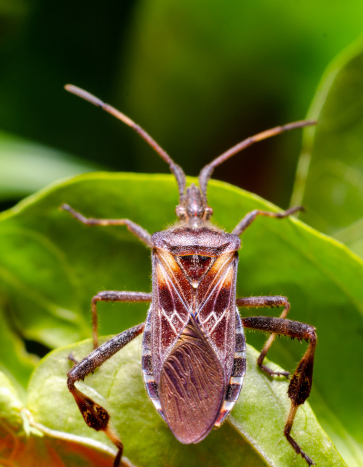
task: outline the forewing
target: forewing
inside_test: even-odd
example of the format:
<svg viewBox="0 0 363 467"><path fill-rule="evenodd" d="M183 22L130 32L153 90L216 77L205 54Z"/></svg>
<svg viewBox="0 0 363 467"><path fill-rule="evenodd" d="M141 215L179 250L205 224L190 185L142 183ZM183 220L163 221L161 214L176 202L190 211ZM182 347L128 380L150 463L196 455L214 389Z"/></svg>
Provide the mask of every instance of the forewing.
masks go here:
<svg viewBox="0 0 363 467"><path fill-rule="evenodd" d="M187 324L189 317L189 311L192 307L193 295L192 289L190 284L172 255L164 250L156 250L153 257L153 283L154 287L152 327L152 357L155 379L158 384L160 371L163 361L170 351L181 333Z"/></svg>
<svg viewBox="0 0 363 467"><path fill-rule="evenodd" d="M198 287L196 305L197 321L207 338L212 344L220 360L224 365L226 378L228 379L232 368L235 343L235 289L238 259L237 253L229 252L219 256Z"/></svg>
<svg viewBox="0 0 363 467"><path fill-rule="evenodd" d="M159 397L165 419L176 438L182 443L187 444L199 442L208 434L214 425L220 411L225 395L224 370L214 351L203 335L197 328L192 317L189 325L164 363L160 375Z"/></svg>

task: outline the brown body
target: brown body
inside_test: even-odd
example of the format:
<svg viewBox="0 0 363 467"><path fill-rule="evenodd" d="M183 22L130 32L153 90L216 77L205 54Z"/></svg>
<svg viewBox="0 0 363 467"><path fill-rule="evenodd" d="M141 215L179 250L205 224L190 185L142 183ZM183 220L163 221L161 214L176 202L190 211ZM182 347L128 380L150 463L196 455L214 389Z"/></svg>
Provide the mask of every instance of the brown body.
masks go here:
<svg viewBox="0 0 363 467"><path fill-rule="evenodd" d="M235 289L240 241L237 236L220 231L208 226L193 227L181 225L173 229L152 234L153 299L149 312L143 340L143 370L145 383L150 397L157 409L166 421L178 440L186 444L200 442L220 420L221 413L225 417L237 399L242 385L245 367L243 328L235 305ZM225 408L224 404L231 380L235 359L239 361L238 371L233 374L233 385L238 387L234 397ZM241 338L236 343L236 327Z"/></svg>
<svg viewBox="0 0 363 467"><path fill-rule="evenodd" d="M69 371L67 384L88 426L105 432L118 449L113 466L118 467L123 453L123 445L119 437L110 427L108 411L77 389L75 382L82 380L139 334L144 332L142 362L144 380L150 398L178 440L186 444L200 442L213 427L221 424L238 399L245 372L245 343L243 327L266 332L270 335L257 361L257 365L270 376L289 376L288 372L275 372L262 363L277 334L308 341L309 345L290 382L288 391L291 407L284 429L284 435L296 453L302 456L309 466L315 464L290 435L297 408L306 401L311 389L316 336L315 329L309 325L285 319L290 309L288 298L281 296L268 296L236 298L236 289L239 237L259 215L280 218L288 217L302 207L292 208L284 212L270 212L255 210L245 215L230 234L217 229L209 223L213 210L207 205L207 184L215 167L246 147L258 141L285 131L316 123L305 121L297 122L260 133L239 143L204 167L199 176L199 187L192 185L186 189L185 173L144 130L123 114L85 91L70 85L66 87L69 91L82 97L115 116L131 127L145 139L168 164L178 183L180 203L175 210L180 223L175 227L152 235L129 219L99 219L87 218L67 205L61 206L83 224L97 226L124 225L152 250L152 293L107 291L98 293L92 300L93 333L94 351ZM146 322L122 332L98 347L97 318L96 302L101 301L151 302ZM280 318L262 317L240 318L237 307L267 307L284 306Z"/></svg>

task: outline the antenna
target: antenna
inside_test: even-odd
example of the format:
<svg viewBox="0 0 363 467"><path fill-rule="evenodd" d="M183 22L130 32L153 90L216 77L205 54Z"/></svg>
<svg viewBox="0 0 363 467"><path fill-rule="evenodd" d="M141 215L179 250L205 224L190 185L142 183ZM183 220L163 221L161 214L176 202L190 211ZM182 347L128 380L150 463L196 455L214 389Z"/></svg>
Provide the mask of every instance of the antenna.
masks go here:
<svg viewBox="0 0 363 467"><path fill-rule="evenodd" d="M302 120L273 128L262 132L248 138L237 144L216 158L202 169L199 176L199 185L204 196L206 199L207 186L208 182L212 175L214 168L237 153L257 142L279 134L288 131L295 129L317 124L317 121Z"/></svg>
<svg viewBox="0 0 363 467"><path fill-rule="evenodd" d="M160 156L169 166L177 181L180 198L184 195L186 184L186 179L185 174L182 168L174 162L164 149L162 149L154 139L144 130L132 120L128 117L110 105L104 102L90 93L76 86L69 84L64 86L67 91L80 97L86 100L110 114L114 116L130 127L142 137Z"/></svg>

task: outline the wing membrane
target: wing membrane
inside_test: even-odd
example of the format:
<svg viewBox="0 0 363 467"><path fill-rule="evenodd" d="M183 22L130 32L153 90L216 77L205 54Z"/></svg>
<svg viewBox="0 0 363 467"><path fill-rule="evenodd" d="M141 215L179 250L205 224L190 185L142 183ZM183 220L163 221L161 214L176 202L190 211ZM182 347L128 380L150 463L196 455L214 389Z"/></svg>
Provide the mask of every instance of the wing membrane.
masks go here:
<svg viewBox="0 0 363 467"><path fill-rule="evenodd" d="M156 312L153 313L152 338L153 340L153 365L155 378L158 383L161 365L163 361L173 346L188 322L190 309L193 301L193 292L188 280L180 269L173 256L169 253L164 251L159 250L154 254L153 275L154 287L155 293L153 305Z"/></svg>
<svg viewBox="0 0 363 467"><path fill-rule="evenodd" d="M209 433L213 426L225 397L224 371L214 351L201 333L196 328L193 318L191 316L190 323L183 333L162 367L160 379L160 402L166 420L175 437L181 442L187 444L199 442Z"/></svg>
<svg viewBox="0 0 363 467"><path fill-rule="evenodd" d="M197 293L197 318L199 323L205 334L212 343L221 361L225 363L226 377L230 373L232 362L230 356L234 353L235 337L234 333L235 327L235 287L238 259L236 254L228 252L222 255L218 258L200 284Z"/></svg>

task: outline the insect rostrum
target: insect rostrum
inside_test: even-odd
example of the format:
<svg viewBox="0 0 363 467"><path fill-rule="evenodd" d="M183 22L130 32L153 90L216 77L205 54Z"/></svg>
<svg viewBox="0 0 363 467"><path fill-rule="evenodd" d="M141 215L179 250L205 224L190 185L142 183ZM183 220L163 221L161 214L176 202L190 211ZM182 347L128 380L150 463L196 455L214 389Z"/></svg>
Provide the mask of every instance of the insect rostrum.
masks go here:
<svg viewBox="0 0 363 467"><path fill-rule="evenodd" d="M99 292L92 300L93 334L94 350L68 372L68 386L87 424L98 431L103 430L119 450L113 465L118 467L124 447L119 437L110 426L108 412L75 387L75 383L83 379L138 335L143 333L142 366L144 381L150 399L177 439L184 444L197 443L205 438L215 426L220 426L239 397L246 368L244 327L271 333L257 361L260 368L270 376L289 376L288 372L276 373L262 363L276 335L284 335L308 341L308 347L291 379L288 390L291 406L284 429L284 434L294 450L304 458L309 466L315 464L291 436L291 428L298 408L308 397L311 389L316 338L315 329L309 325L285 319L291 306L285 296L267 296L243 298L236 298L238 255L241 242L239 237L258 216L284 218L302 208L298 207L280 213L255 210L247 214L229 234L219 229L209 222L213 212L207 202L207 185L215 167L236 153L255 142L288 130L309 125L316 122L302 121L275 128L246 139L215 159L200 171L198 187L193 184L186 188L185 173L148 134L125 115L86 92L73 86L66 86L68 90L111 113L138 132L168 164L177 181L180 201L175 211L179 221L173 228L151 234L129 219L88 219L65 203L62 208L83 224L97 226L124 225L152 250L152 293L108 291ZM150 302L146 321L117 335L98 347L97 320L97 301L138 302ZM284 307L280 317L240 317L238 307L267 307L271 306Z"/></svg>

